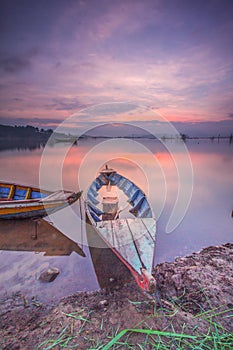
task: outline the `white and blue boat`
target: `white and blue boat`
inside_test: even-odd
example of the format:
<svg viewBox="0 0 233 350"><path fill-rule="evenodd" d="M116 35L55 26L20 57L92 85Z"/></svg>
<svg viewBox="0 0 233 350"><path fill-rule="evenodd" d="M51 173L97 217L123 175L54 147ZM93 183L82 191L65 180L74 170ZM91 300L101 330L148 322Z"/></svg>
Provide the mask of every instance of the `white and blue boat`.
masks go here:
<svg viewBox="0 0 233 350"><path fill-rule="evenodd" d="M91 184L86 194L85 203L87 218L95 229L97 233L101 238L127 267L134 277L141 288L152 293L156 288L156 282L152 274L156 233L156 221L154 217L153 212L144 192L133 182L106 165L95 180Z"/></svg>

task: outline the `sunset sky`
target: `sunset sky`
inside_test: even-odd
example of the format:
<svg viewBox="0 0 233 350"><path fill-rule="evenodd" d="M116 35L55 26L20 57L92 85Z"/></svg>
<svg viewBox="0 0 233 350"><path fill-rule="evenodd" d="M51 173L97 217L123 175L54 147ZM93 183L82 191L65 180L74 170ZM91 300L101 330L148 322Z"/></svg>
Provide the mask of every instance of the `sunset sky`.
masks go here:
<svg viewBox="0 0 233 350"><path fill-rule="evenodd" d="M1 78L0 111L0 124L30 124L47 128L55 126L69 116L83 108L100 103L123 101L129 101L142 104L158 111L170 121L186 123L202 122L202 126L208 128L209 121L218 126L218 120L233 126L233 0L184 1L176 0L119 0L115 1L105 0L94 1L88 0L10 0L1 2L0 21L0 74Z"/></svg>

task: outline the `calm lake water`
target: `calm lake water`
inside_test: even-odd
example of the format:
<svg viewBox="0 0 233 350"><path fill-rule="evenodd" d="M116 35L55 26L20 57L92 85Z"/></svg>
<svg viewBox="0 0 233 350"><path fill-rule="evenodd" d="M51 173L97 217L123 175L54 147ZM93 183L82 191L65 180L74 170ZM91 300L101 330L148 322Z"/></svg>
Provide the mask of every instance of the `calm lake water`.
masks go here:
<svg viewBox="0 0 233 350"><path fill-rule="evenodd" d="M59 181L56 172L57 166L64 151L68 149L62 168L63 189L76 191L80 188L85 190L106 160L120 173L129 178L147 193L157 218L157 239L154 263L171 261L177 256L184 256L207 246L231 242L233 238L233 219L231 215L233 207L233 188L232 184L233 164L233 145L226 140L215 140L187 141L186 145L190 155L194 174L192 199L186 213L181 222L170 234L166 234L166 226L175 203L179 185L183 187L191 185L186 183L179 184L176 166L171 155L158 141L147 139L129 140L125 148L125 154L116 152L120 142L124 147L124 139L113 143L106 139L105 152L99 146L105 142L103 139L85 139L71 147L60 142L46 149L46 180L40 180L40 164L43 148L0 150L1 170L1 180L38 186L45 181L48 189L55 190L59 188ZM66 216L66 209L54 214L54 222L59 221L58 230L43 222L37 226L37 239L35 239L35 222L0 222L0 264L1 296L19 291L30 297L34 296L40 301L52 301L78 291L93 290L99 289L106 281L106 274L115 275L119 263L119 269L124 269L113 255L105 250L89 249L86 242L86 225L79 220L66 220L65 225L61 223ZM41 283L38 279L40 273L48 267L59 267L60 273L56 280L49 284ZM78 201L72 207L73 212L80 218L80 205ZM175 154L181 161L185 162L184 154ZM172 144L181 141L166 141L172 148ZM108 267L109 271L103 270L111 259ZM129 278L125 271L125 279ZM144 147L138 147L139 142Z"/></svg>

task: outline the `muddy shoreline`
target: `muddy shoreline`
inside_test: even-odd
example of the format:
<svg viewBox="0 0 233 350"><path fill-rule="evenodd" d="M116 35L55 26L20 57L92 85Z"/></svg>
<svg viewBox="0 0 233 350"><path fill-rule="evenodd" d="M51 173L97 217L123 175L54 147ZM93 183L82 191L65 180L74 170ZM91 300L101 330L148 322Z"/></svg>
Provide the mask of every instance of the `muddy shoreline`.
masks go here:
<svg viewBox="0 0 233 350"><path fill-rule="evenodd" d="M109 290L101 290L97 292L82 292L62 299L55 305L42 304L38 300L27 299L20 293L4 298L0 302L1 349L58 349L62 348L93 349L103 349L122 329L150 329L172 333L186 334L197 337L201 334L210 332L212 325L219 327L218 334L223 332L233 333L233 244L229 243L221 246L209 247L186 257L178 258L172 263L162 263L156 266L154 273L157 281L158 289L156 295L150 296L140 290L133 280L122 285L118 285L116 280ZM124 349L129 347L151 349L155 347L157 336L149 337L143 333L127 332L119 341L118 348ZM177 339L169 337L165 339L172 349L177 347ZM228 340L230 350L233 344L233 338ZM193 339L187 339L187 350L190 342Z"/></svg>

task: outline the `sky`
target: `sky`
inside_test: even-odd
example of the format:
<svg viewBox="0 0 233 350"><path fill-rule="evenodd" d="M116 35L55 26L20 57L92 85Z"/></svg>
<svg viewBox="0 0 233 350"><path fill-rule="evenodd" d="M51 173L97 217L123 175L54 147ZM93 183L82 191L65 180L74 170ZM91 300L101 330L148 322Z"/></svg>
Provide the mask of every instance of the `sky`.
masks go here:
<svg viewBox="0 0 233 350"><path fill-rule="evenodd" d="M91 0L12 0L6 1L0 0L0 124L30 124L43 127L54 127L66 118L84 108L102 103L131 101L157 111L169 121L182 125L198 125L208 129L210 124L218 131L219 126L224 124L233 131L233 0L183 0L118 0L114 1L104 0L95 1Z"/></svg>

